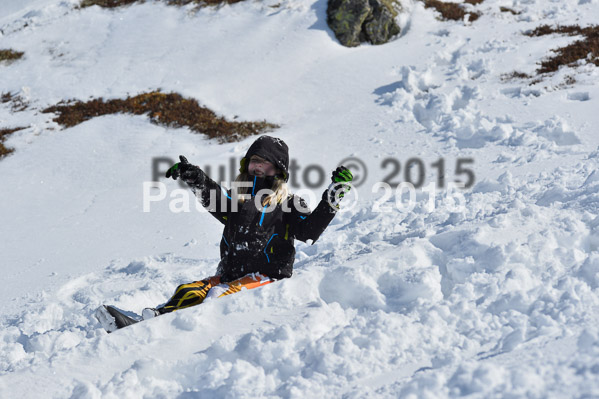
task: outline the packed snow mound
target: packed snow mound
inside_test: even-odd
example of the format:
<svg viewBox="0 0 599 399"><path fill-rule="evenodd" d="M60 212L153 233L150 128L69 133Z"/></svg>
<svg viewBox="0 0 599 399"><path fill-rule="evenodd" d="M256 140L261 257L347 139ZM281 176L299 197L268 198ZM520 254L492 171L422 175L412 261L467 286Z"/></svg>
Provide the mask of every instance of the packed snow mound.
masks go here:
<svg viewBox="0 0 599 399"><path fill-rule="evenodd" d="M505 1L487 0L476 6L483 16L473 23L439 21L419 2L410 2L401 18L402 36L387 45L343 49L326 26L326 1L245 2L219 8L170 7L156 0L114 10L75 8L77 1L27 0L20 6L0 4L3 44L26 53L24 59L9 66L0 65L2 86L28 103L28 109L14 113L9 104L0 104L0 126L30 126L6 139L16 152L0 162L0 173L8 190L0 190L0 220L4 261L2 277L4 306L0 314L0 397L50 396L60 398L143 397L219 398L294 397L394 398L594 396L599 389L599 165L597 68L591 64L564 68L535 82L501 77L515 71L531 74L550 50L576 38L528 37L522 33L543 24L593 24L596 1L531 1L507 3L518 15L500 11ZM371 168L368 181L357 189L360 201L340 213L315 245L297 243L294 277L146 321L108 335L93 316L97 308L106 303L132 313L166 302L178 285L212 275L216 269L221 225L206 214L172 213L165 201L146 214L141 211L142 180L150 179L151 158L183 154L199 164L217 166L244 154L252 140L219 146L185 130L152 126L145 117L118 115L96 118L64 131L39 109L66 99L114 98L160 88L185 94L231 119L268 120L281 125L277 135L284 139L303 168L316 163L328 171L347 156L363 158ZM385 198L370 183L404 176L373 168L390 159L404 161L417 156L427 165L446 158L446 183L454 180L454 159L472 158L475 183L469 190L416 190L412 208L403 206L401 192ZM426 184L439 178L428 168Z"/></svg>
<svg viewBox="0 0 599 399"><path fill-rule="evenodd" d="M553 373L572 375L569 384L599 390L595 372L599 339L596 332L599 276L597 218L592 216L596 202L579 201L599 163L595 161L569 170L555 170L553 176L562 174L570 182L553 201L543 201L555 188L543 186L540 175L521 182L506 176L494 187L481 181L471 193L464 194L464 206L450 214L441 204L431 211L424 197L410 214L373 212L373 203L337 216L334 227L313 246L300 244L295 276L257 290L248 291L164 316L106 335L92 314L103 302L139 312L144 307L163 303L180 282L193 280L212 273L217 259L188 259L168 255L112 264L99 273L91 273L70 282L52 296L42 294L28 303L28 310L3 320L0 362L6 383L15 387L35 375L49 380L45 385L61 396L76 395L176 395L186 392L213 397L292 397L308 390L316 395L361 397L374 390L383 396L403 394L457 396L471 394L540 396L566 390L561 381L553 379ZM546 364L529 355L542 347L558 351ZM70 377L50 382L53 373L67 373L68 369L79 370ZM86 375L95 365L105 365L90 380ZM156 362L156 352L166 355Z"/></svg>

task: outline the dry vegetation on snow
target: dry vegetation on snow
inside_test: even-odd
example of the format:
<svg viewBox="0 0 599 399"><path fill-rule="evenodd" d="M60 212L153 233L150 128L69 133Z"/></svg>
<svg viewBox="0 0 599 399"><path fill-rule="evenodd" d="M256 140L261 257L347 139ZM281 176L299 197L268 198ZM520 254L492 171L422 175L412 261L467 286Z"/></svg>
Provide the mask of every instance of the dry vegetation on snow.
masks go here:
<svg viewBox="0 0 599 399"><path fill-rule="evenodd" d="M103 100L103 98L93 99L87 102L77 101L62 102L54 106L44 109L42 113L54 113L59 115L53 120L66 128L74 126L98 116L120 113L139 115L147 114L153 123L174 128L186 127L195 132L205 134L210 138L215 138L223 142L229 142L238 141L246 137L273 130L280 126L264 121L259 122L233 121L228 121L211 110L198 104L197 100L183 97L176 93L165 93L155 91L121 99Z"/></svg>

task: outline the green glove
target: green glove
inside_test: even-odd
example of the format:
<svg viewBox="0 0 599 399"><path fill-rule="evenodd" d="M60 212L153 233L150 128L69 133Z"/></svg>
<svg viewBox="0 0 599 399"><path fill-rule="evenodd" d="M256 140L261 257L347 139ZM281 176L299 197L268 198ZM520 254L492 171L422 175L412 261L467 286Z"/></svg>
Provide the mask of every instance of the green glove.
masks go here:
<svg viewBox="0 0 599 399"><path fill-rule="evenodd" d="M176 180L180 178L187 183L192 183L197 181L202 173L200 168L194 165L190 164L184 156L180 155L180 161L182 162L177 163L168 169L165 176L168 178L172 178Z"/></svg>
<svg viewBox="0 0 599 399"><path fill-rule="evenodd" d="M339 166L332 174L332 182L335 183L343 182L347 183L351 183L353 180L353 176L350 170L347 168L343 166Z"/></svg>
<svg viewBox="0 0 599 399"><path fill-rule="evenodd" d="M353 180L353 176L350 170L343 166L339 166L336 170L332 172L331 183L329 187L323 195L323 199L327 199L330 205L339 210L341 200L347 192L349 192L351 188L351 183Z"/></svg>

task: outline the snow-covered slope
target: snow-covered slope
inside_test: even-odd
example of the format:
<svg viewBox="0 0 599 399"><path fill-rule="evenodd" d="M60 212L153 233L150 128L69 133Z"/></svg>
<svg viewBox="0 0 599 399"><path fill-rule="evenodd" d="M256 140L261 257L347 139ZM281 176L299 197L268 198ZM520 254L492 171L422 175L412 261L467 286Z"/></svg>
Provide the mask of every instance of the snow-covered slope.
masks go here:
<svg viewBox="0 0 599 399"><path fill-rule="evenodd" d="M0 332L0 397L349 397L593 397L599 395L599 141L596 132L599 70L592 64L564 68L538 82L503 77L515 71L534 75L537 62L577 38L562 36L529 37L522 34L543 24L589 26L599 19L598 1L486 0L475 8L483 15L472 24L440 21L419 2L405 1L399 20L404 31L396 41L380 46L341 47L326 24L326 0L248 1L220 8L171 7L152 1L113 10L97 8L76 9L76 1L32 0L0 3L0 47L26 52L22 61L0 65L0 92L18 95L29 104L25 111L12 111L9 103L0 104L0 128L24 126L4 143L16 151L0 161L0 242L2 246ZM317 164L328 173L347 157L361 160L369 172L356 191L359 200L339 215L315 245L298 244L293 278L157 318L107 336L93 316L97 306L107 303L136 312L166 301L177 285L213 274L218 261L219 223L200 211L173 213L169 197L143 212L143 182L152 179L152 158L186 155L193 163L215 169L243 156L253 139L222 145L186 130L152 125L146 116L115 115L99 117L69 129L61 129L43 109L65 99L117 98L158 89L191 97L229 119L264 120L282 125L274 134L288 142L299 188L319 194L326 184L310 188L302 172ZM378 182L400 183L409 158L421 159L425 167L424 190L417 189L412 210L397 202L399 194L374 186ZM460 164L475 174L474 187L451 191L448 183L468 177L455 168ZM435 187L439 159L444 159L444 187ZM517 15L500 11L500 5L521 12ZM180 186L163 179L170 193Z"/></svg>

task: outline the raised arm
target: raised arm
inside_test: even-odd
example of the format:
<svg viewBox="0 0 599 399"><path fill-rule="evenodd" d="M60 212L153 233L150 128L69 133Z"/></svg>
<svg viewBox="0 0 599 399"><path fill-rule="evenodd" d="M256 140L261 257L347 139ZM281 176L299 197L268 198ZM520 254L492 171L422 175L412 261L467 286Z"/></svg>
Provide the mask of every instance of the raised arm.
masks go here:
<svg viewBox="0 0 599 399"><path fill-rule="evenodd" d="M339 209L339 204L344 195L350 190L353 177L350 170L342 166L334 171L331 178L332 182L324 192L321 200L312 213L303 199L297 196L293 196L291 208L289 227L291 235L295 238L305 242L309 239L314 243L320 236L333 219Z"/></svg>
<svg viewBox="0 0 599 399"><path fill-rule="evenodd" d="M189 163L185 157L181 155L180 162L172 166L166 173L166 177L175 179L179 178L187 183L198 200L214 217L222 223L226 223L228 212L231 208L231 194L205 174L200 168Z"/></svg>

